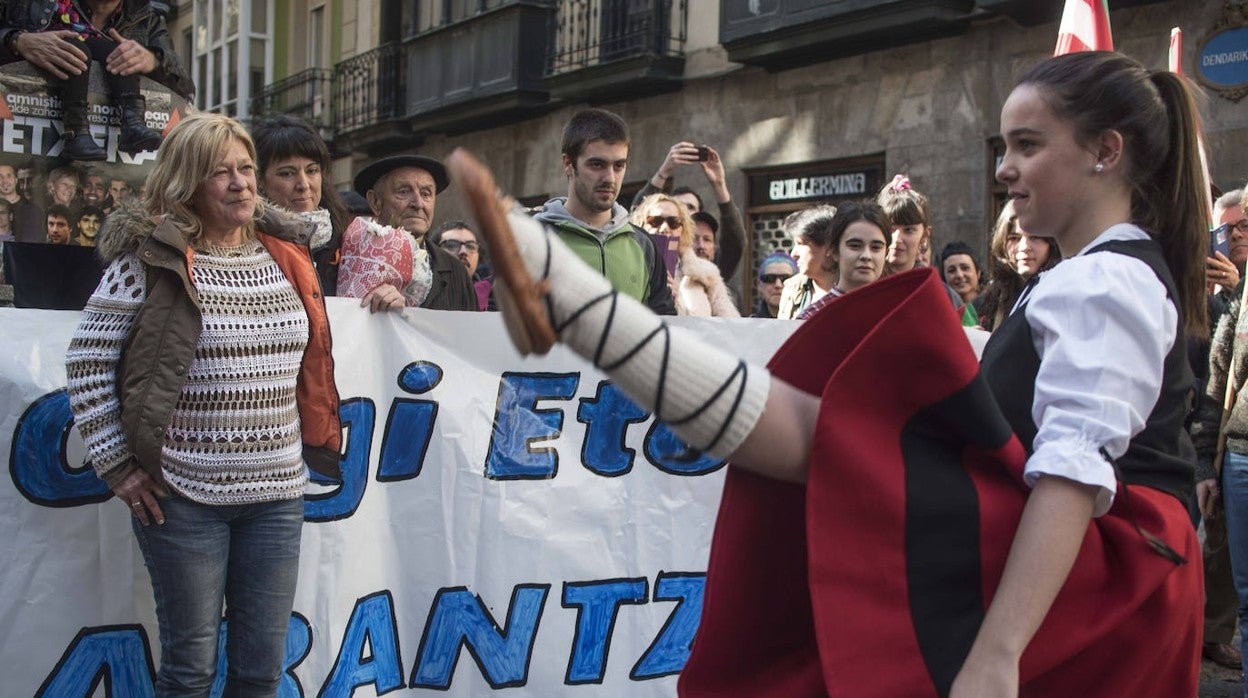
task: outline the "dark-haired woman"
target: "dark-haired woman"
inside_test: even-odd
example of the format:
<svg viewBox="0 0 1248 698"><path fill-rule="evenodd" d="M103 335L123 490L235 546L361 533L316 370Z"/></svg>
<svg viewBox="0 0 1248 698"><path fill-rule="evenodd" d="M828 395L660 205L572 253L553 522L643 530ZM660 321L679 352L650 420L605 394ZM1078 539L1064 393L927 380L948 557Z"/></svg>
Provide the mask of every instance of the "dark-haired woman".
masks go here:
<svg viewBox="0 0 1248 698"><path fill-rule="evenodd" d="M298 218L317 226L311 245L314 260L324 293L336 296L338 259L343 232L350 220L345 207L327 176L333 164L326 144L314 128L304 120L288 115L279 115L260 122L253 127L252 134L257 151L260 191L272 202L296 214Z"/></svg>
<svg viewBox="0 0 1248 698"><path fill-rule="evenodd" d="M784 222L784 230L794 241L792 255L798 265L799 272L785 281L776 318L783 319L794 319L806 308L827 294L836 281L837 266L831 262L832 247L830 232L831 221L837 209L829 205L818 205L789 215Z"/></svg>
<svg viewBox="0 0 1248 698"><path fill-rule="evenodd" d="M978 297L976 305L980 328L990 332L1002 323L1012 309L1025 284L1036 274L1051 268L1061 261L1063 254L1053 239L1029 235L1018 226L1013 201L1008 201L998 217L990 245L989 263L987 288Z"/></svg>
<svg viewBox="0 0 1248 698"><path fill-rule="evenodd" d="M828 294L811 304L798 315L798 319L807 319L831 301L877 281L883 274L889 242L889 221L880 207L872 202L848 202L838 207L829 227L829 260L837 271L837 280Z"/></svg>
<svg viewBox="0 0 1248 698"><path fill-rule="evenodd" d="M938 268L942 278L948 286L954 290L973 313L973 304L979 294L982 271L978 261L969 245L960 241L955 241L947 244L940 252Z"/></svg>

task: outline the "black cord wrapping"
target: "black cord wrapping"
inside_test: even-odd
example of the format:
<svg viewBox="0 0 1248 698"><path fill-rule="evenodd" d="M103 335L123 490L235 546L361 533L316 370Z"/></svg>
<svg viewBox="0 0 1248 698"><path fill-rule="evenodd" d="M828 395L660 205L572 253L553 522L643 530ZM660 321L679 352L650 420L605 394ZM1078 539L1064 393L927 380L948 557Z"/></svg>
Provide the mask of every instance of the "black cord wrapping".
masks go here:
<svg viewBox="0 0 1248 698"><path fill-rule="evenodd" d="M710 408L739 377L740 378L732 404L725 419L710 443L700 449L694 448L679 456L679 460L692 461L700 457L703 451L710 451L721 441L740 407L748 378L748 368L746 362L739 360L737 366L726 379L711 395L689 414L680 418L669 419L660 412L666 392L667 374L671 350L671 335L669 326L661 320L659 326L626 351L620 358L608 365L602 362L610 332L614 322L618 305L618 292L613 288L607 292L591 299L571 313L566 319L556 325L555 330L559 335L589 310L604 302L610 303L607 317L592 358L592 363L601 370L608 373L620 367L632 359L658 337L662 336L663 350L655 398L654 417L674 427L686 424L698 418ZM544 279L548 278L550 269L550 241L548 236ZM555 317L551 294L547 294L547 305L551 318Z"/></svg>

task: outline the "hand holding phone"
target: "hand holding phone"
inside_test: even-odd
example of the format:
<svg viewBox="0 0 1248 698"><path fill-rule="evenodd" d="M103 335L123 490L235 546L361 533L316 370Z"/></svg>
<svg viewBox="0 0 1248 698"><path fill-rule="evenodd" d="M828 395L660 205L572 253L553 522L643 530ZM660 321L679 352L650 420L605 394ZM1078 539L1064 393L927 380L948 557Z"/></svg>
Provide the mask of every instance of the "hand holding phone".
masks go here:
<svg viewBox="0 0 1248 698"><path fill-rule="evenodd" d="M1210 238L1209 257L1213 257L1217 251L1229 257L1229 240L1231 228L1230 224L1224 224L1210 230Z"/></svg>

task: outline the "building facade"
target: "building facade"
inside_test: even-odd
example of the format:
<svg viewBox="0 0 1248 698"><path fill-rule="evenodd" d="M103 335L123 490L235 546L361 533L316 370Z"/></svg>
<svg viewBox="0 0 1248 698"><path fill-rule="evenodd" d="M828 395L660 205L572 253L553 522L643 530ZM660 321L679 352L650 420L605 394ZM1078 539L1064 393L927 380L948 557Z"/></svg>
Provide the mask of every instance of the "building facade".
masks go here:
<svg viewBox="0 0 1248 698"><path fill-rule="evenodd" d="M391 0L350 6L326 0L325 67L297 59L313 52L315 0L259 0L250 7L268 6L271 16L263 106L253 96L251 112L292 111L272 96L303 71L325 71L331 98L325 131L340 159L334 176L341 185L372 158L404 151L442 157L459 145L473 150L493 168L501 186L527 204L567 192L558 153L562 126L573 112L592 104L619 112L633 129L626 196L652 176L674 141L688 140L715 146L724 157L731 193L747 217L747 261L788 242L778 228L785 214L814 202L871 196L895 173L904 172L931 200L936 247L957 239L985 251L988 231L1005 195L993 176L1000 154L999 113L1018 73L1053 52L1063 0ZM1229 22L1245 21L1239 3L1180 0L1109 0L1116 48L1153 68L1165 69L1171 26L1184 29L1183 71L1195 76L1201 41ZM1225 190L1248 180L1248 108L1211 90L1203 106L1213 182ZM465 214L453 186L438 202L439 220ZM201 106L232 105L234 92L209 86ZM712 191L695 167L675 176L709 198ZM211 72L217 43L195 46L195 64ZM264 34L239 18L239 31ZM310 113L326 115L324 97ZM210 11L207 37L215 38Z"/></svg>

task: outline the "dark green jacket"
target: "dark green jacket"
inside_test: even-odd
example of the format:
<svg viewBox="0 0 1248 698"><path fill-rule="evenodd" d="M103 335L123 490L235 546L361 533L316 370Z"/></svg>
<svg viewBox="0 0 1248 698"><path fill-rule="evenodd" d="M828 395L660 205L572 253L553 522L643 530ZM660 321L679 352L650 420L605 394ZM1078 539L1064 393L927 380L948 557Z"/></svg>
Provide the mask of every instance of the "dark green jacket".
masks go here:
<svg viewBox="0 0 1248 698"><path fill-rule="evenodd" d="M676 315L675 302L668 284L666 266L649 235L627 221L627 213L619 205L612 221L620 221L608 231L593 231L567 213L562 197L547 202L543 211L536 215L536 219L555 228L561 240L589 266L607 278L615 289L638 300L660 315Z"/></svg>

